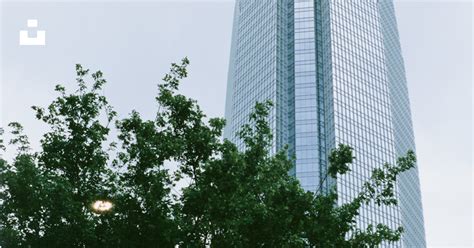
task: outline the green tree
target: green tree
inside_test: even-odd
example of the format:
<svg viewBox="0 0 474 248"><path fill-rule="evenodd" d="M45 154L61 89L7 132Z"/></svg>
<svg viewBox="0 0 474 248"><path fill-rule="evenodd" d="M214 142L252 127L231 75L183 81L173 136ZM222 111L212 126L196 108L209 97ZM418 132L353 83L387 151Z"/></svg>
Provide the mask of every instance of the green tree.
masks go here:
<svg viewBox="0 0 474 248"><path fill-rule="evenodd" d="M41 150L36 153L30 153L26 136L22 132L22 126L16 122L9 125L13 128L14 139L9 144L18 145L18 154L11 165L3 161L0 170L2 192L0 210L2 212L0 236L0 244L5 247L97 247L105 243L101 233L107 220L91 211L90 206L94 200L108 194L108 191L113 191L113 182L110 177L112 173L107 165L108 153L104 146L109 130L108 125L116 114L108 104L106 98L99 94L105 82L100 71L92 74L93 82L91 88L84 80L89 71L77 64L76 69L78 90L69 95L63 86L58 85L55 89L60 95L46 108L33 107L37 118L48 125L50 131L45 133L41 141Z"/></svg>
<svg viewBox="0 0 474 248"><path fill-rule="evenodd" d="M287 151L283 150L274 155L270 155L268 151L271 145L272 135L265 119L272 104L268 103L256 103L255 112L249 117L252 124L245 125L238 134L247 148L241 153L235 145L227 141L215 143L216 155L199 163L196 170L187 170L185 166L180 172L194 179L190 185L183 190L179 214L179 219L182 230L182 246L187 247L202 247L207 244L216 247L304 247L302 236L306 215L306 211L310 206L311 194L303 190L296 179L288 174L293 164L287 157ZM220 136L219 132L216 137Z"/></svg>
<svg viewBox="0 0 474 248"><path fill-rule="evenodd" d="M287 150L283 149L275 154L269 154L272 138L271 130L266 120L271 106L270 102L256 104L254 111L249 117L249 124L244 125L238 135L244 145L243 151L239 151L235 145L228 141L220 141L224 121L220 119L210 119L208 125L203 121L205 117L196 102L177 93L180 79L186 76L187 60L180 66L173 65L173 72L179 72L177 77L172 77L171 83L166 83L160 86L159 103L165 109L163 123L171 124L170 129L176 143L177 159L180 163L178 177L188 177L192 180L189 186L184 189L177 205L176 217L181 231L180 244L185 247L201 247L208 245L215 247L303 247L308 245L319 247L375 247L384 242L398 241L403 230L401 227L393 230L383 224L371 225L362 230L355 224L361 206L373 203L377 205L397 205L394 189L398 175L414 166L415 157L413 152L408 152L407 156L399 159L396 165L385 164L380 168L374 170L371 179L365 183L358 196L347 203L337 206L338 196L336 187L323 194L303 191L296 179L288 175L288 171L293 165L293 161L288 157ZM354 159L351 148L345 145L340 145L329 155L328 177L335 179L339 176L350 172L350 165Z"/></svg>
<svg viewBox="0 0 474 248"><path fill-rule="evenodd" d="M402 226L391 230L387 225L381 224L370 224L363 230L355 223L362 206L371 204L388 206L397 204L397 198L394 191L397 178L399 174L414 167L416 160L414 153L410 150L406 156L398 159L396 165L392 165L387 163L380 168L374 169L369 180L364 183L359 193L353 199L338 206L338 195L336 187L330 188L328 192L324 194L314 194L313 196L309 218L306 223L305 230L310 245L317 247L376 247L380 245L384 242L394 242L399 240L403 231ZM346 145L341 144L330 153L329 160L328 176L335 179L339 176L350 172L350 165L354 160L352 148Z"/></svg>
<svg viewBox="0 0 474 248"><path fill-rule="evenodd" d="M178 178L187 177L191 179L190 185L184 189L176 207L175 215L181 232L180 244L185 247L201 247L207 245L215 247L251 247L255 246L278 247L295 247L309 245L321 247L371 247L379 245L384 241L391 242L399 240L403 228L392 230L385 225L369 226L362 231L355 223L361 207L374 202L378 205L390 205L397 204L393 189L398 175L414 166L415 158L412 152L398 161L397 165L386 164L381 168L374 170L371 178L352 201L338 206L338 196L335 187L324 194L315 194L303 191L296 180L286 172L294 165L285 148L275 154L268 154L273 136L266 120L271 103L257 103L254 111L249 117L249 124L243 126L238 135L244 145L243 151L239 151L234 144L220 139L224 123L223 119L212 119L206 124L204 115L195 101L177 93L180 79L186 77L187 59L180 65L173 65L172 74L165 77L165 84L160 85L160 92L157 99L163 112L158 113L157 121L166 127L175 144L175 159L180 163ZM329 160L328 176L333 178L350 172L349 164L353 162L352 149L346 145L341 145L332 151Z"/></svg>
<svg viewBox="0 0 474 248"><path fill-rule="evenodd" d="M397 205L394 189L398 175L414 166L415 158L413 151L399 159L396 165L386 164L375 170L358 195L349 202L339 205L337 191L335 187L316 193L303 191L297 180L287 173L294 163L286 148L274 153L269 153L273 137L266 118L273 105L269 102L256 104L247 124L237 134L242 142L242 149L221 137L225 121L220 118L207 118L196 101L178 93L181 80L186 78L189 61L185 58L180 64L172 64L170 71L159 85L156 100L159 106L155 120L144 120L136 110L123 120L116 120L116 114L100 91L106 82L101 72L92 73L92 85L84 80L90 73L77 64L76 69L78 89L69 95L63 85L55 87L59 95L47 108L33 107L37 117L51 128L42 138L40 151L32 153L21 125L17 123L10 124L13 137L8 145L16 146L17 154L11 164L0 158L0 246L5 247L171 247L178 244L182 247L342 247L375 247L384 242L392 242L400 239L402 228L393 230L381 224L360 229L355 223L361 207L368 204L385 205ZM350 146L340 145L332 151L329 157L328 178L334 179L349 172L354 158ZM107 199L115 203L112 211L99 214L91 210L91 204L98 199ZM179 195L170 194L172 189L181 178L188 178L190 182ZM118 135L116 139L119 145L110 142L110 125L114 120ZM169 160L178 164L178 171L173 176L164 166ZM0 149L5 148L0 138Z"/></svg>
<svg viewBox="0 0 474 248"><path fill-rule="evenodd" d="M0 159L0 213L0 217L1 245L10 244L10 247L18 247L31 245L38 242L40 237L40 226L43 216L41 202L45 196L40 193L45 184L45 179L41 174L35 162L33 155L29 153L29 143L27 137L23 133L23 127L18 123L11 123L12 133L13 137L9 144L17 147L17 154L15 159L12 164L8 164L6 160ZM4 148L3 143L0 147ZM0 133L3 133L3 128Z"/></svg>

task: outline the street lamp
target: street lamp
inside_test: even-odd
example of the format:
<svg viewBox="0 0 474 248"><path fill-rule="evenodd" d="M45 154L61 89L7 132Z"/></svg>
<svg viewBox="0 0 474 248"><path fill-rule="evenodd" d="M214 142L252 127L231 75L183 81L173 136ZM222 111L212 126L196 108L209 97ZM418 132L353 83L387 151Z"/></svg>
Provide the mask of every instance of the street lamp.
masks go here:
<svg viewBox="0 0 474 248"><path fill-rule="evenodd" d="M105 200L96 200L96 201L92 203L92 208L95 212L100 213L105 213L109 211L113 208L113 204L111 201Z"/></svg>

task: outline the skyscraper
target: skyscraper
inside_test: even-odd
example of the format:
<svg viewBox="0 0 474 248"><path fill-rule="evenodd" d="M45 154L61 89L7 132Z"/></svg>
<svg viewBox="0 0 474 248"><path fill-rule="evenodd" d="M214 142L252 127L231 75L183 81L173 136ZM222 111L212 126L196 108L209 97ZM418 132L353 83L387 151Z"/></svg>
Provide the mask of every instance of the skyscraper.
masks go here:
<svg viewBox="0 0 474 248"><path fill-rule="evenodd" d="M397 157L405 155L408 150L415 148L406 79L392 0L236 0L226 103L226 118L228 123L224 135L242 148L242 142L233 135L248 119L248 115L257 101L271 100L275 105L268 119L274 134L273 152L288 144L290 153L296 155L295 167L289 172L298 178L305 189L313 191L325 190L332 185L336 185L342 203L354 197L369 176L372 170L386 162L395 163ZM401 242L393 245L399 247L426 247L418 170L414 168L402 175L397 186L399 205L387 207L367 206L362 209L358 223L362 226L372 223L383 223L393 228L402 225L405 229ZM339 178L335 181L325 180L328 153L340 142L354 147L356 159L351 168L352 172Z"/></svg>

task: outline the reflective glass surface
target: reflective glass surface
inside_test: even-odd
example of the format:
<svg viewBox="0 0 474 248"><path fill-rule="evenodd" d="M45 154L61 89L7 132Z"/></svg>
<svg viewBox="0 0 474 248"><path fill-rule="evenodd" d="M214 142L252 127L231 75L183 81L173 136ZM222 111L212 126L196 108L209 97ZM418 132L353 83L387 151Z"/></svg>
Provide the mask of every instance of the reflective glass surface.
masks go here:
<svg viewBox="0 0 474 248"><path fill-rule="evenodd" d="M387 163L395 163L397 157L405 155L407 150L415 148L409 104L408 93L393 4L391 0L332 0L237 0L235 12L226 106L226 118L228 122L224 135L242 147L242 143L234 135L241 125L248 121L248 116L256 101L272 100L275 105L269 118L274 135L273 152L289 144L289 156L296 155L295 167L288 173L297 177L306 190L324 193L329 187L336 186L340 196L339 204L349 201L359 192L363 184L370 176L373 169ZM389 246L396 247L426 247L418 173L416 168L401 176L396 188L399 199L399 206L381 206L370 205L362 208L357 224L364 229L368 224L383 223L393 228L403 225L405 229L401 242ZM354 148L356 158L351 172L335 180L326 177L327 155L339 143L348 144Z"/></svg>

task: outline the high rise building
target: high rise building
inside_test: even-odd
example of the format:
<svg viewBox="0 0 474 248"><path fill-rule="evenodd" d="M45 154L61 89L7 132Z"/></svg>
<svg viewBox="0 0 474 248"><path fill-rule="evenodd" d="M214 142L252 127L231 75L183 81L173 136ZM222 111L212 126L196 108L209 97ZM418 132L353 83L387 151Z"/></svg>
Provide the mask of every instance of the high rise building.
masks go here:
<svg viewBox="0 0 474 248"><path fill-rule="evenodd" d="M354 197L375 168L386 162L395 163L397 157L405 155L408 150L415 148L406 79L392 0L237 0L235 7L226 107L227 126L224 135L242 148L242 143L234 134L248 120L248 116L257 101L271 100L275 105L268 119L274 134L273 152L288 144L290 153L296 155L295 167L289 172L298 178L305 189L317 192L326 190L332 185L336 185L342 203ZM418 171L414 168L402 175L397 186L399 206L367 206L362 209L358 223L362 226L372 223L383 223L393 228L402 225L405 230L401 242L391 245L398 247L426 247ZM339 143L347 144L354 148L356 159L351 168L352 172L339 178L335 181L325 180L328 153Z"/></svg>

